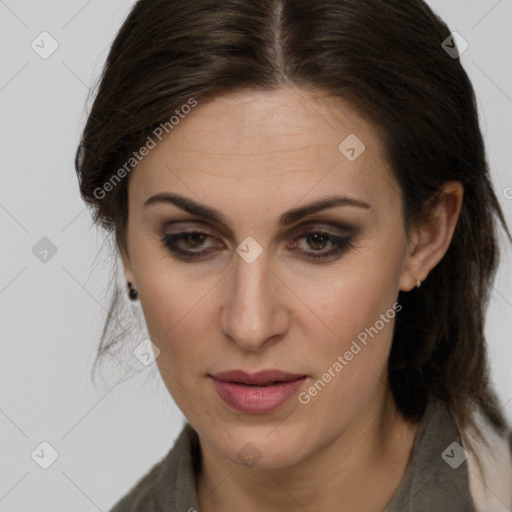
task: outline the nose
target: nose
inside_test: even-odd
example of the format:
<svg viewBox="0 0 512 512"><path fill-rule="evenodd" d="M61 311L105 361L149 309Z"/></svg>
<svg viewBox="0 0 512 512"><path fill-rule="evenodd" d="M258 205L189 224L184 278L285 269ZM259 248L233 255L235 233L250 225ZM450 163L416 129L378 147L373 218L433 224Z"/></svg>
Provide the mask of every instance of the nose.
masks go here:
<svg viewBox="0 0 512 512"><path fill-rule="evenodd" d="M247 351L258 351L267 341L280 339L288 329L291 313L286 304L287 293L282 278L278 277L278 272L269 267L268 260L265 252L254 261L249 263L242 258L237 256L233 268L228 277L229 283L227 287L225 306L222 310L221 326L224 334L241 348Z"/></svg>

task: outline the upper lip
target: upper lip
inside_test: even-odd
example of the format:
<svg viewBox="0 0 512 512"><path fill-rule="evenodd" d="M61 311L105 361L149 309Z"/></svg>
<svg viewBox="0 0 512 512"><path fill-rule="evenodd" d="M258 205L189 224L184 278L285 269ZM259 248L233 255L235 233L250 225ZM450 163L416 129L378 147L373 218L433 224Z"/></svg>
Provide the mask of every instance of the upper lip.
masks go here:
<svg viewBox="0 0 512 512"><path fill-rule="evenodd" d="M241 370L234 370L219 372L210 376L216 379L227 382L261 385L267 384L271 382L283 382L296 380L306 376L302 374L294 374L274 369L270 369L251 374Z"/></svg>

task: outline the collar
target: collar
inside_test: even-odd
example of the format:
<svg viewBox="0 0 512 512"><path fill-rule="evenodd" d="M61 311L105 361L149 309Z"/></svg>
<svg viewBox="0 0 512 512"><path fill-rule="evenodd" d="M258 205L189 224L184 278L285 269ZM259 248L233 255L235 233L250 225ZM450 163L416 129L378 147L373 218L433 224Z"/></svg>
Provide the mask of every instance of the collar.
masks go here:
<svg viewBox="0 0 512 512"><path fill-rule="evenodd" d="M459 464L463 454L455 443L462 447L462 441L453 416L444 402L431 398L428 403L419 427L407 467L397 490L383 512L431 512L435 511L466 512L475 512L475 507L470 496L467 464L467 460ZM157 464L134 487L110 512L137 512L143 510L147 512L200 512L196 490L196 476L201 466L201 456L198 435L191 425L187 422L167 455Z"/></svg>

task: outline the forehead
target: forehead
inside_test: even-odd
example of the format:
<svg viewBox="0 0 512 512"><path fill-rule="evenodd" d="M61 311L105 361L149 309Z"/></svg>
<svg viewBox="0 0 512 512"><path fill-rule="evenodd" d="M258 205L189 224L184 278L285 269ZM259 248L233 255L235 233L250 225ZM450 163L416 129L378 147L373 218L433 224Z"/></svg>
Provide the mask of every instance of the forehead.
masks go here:
<svg viewBox="0 0 512 512"><path fill-rule="evenodd" d="M262 197L271 198L288 198L293 202L298 202L303 195L336 191L357 197L367 202L375 202L386 191L395 196L389 199L396 202L396 186L387 165L384 148L377 127L363 117L348 103L338 98L330 98L309 91L294 89L283 89L278 91L253 91L220 96L197 105L189 114L183 116L169 134L164 136L142 161L133 172L130 195L139 203L152 194L179 189L212 204L216 202L215 198L224 198L261 201Z"/></svg>

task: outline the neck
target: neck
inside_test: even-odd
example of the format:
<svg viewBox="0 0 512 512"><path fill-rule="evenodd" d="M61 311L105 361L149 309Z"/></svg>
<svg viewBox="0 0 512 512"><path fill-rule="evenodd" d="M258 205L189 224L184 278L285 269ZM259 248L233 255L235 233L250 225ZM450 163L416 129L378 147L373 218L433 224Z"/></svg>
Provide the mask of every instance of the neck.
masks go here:
<svg viewBox="0 0 512 512"><path fill-rule="evenodd" d="M380 512L392 498L404 474L419 424L406 420L399 414L389 389L384 389L382 395L360 413L340 435L317 451L293 465L285 468L268 470L255 467L249 468L235 464L201 443L202 467L197 479L197 489L201 512L270 511L296 511L298 507L307 510Z"/></svg>

